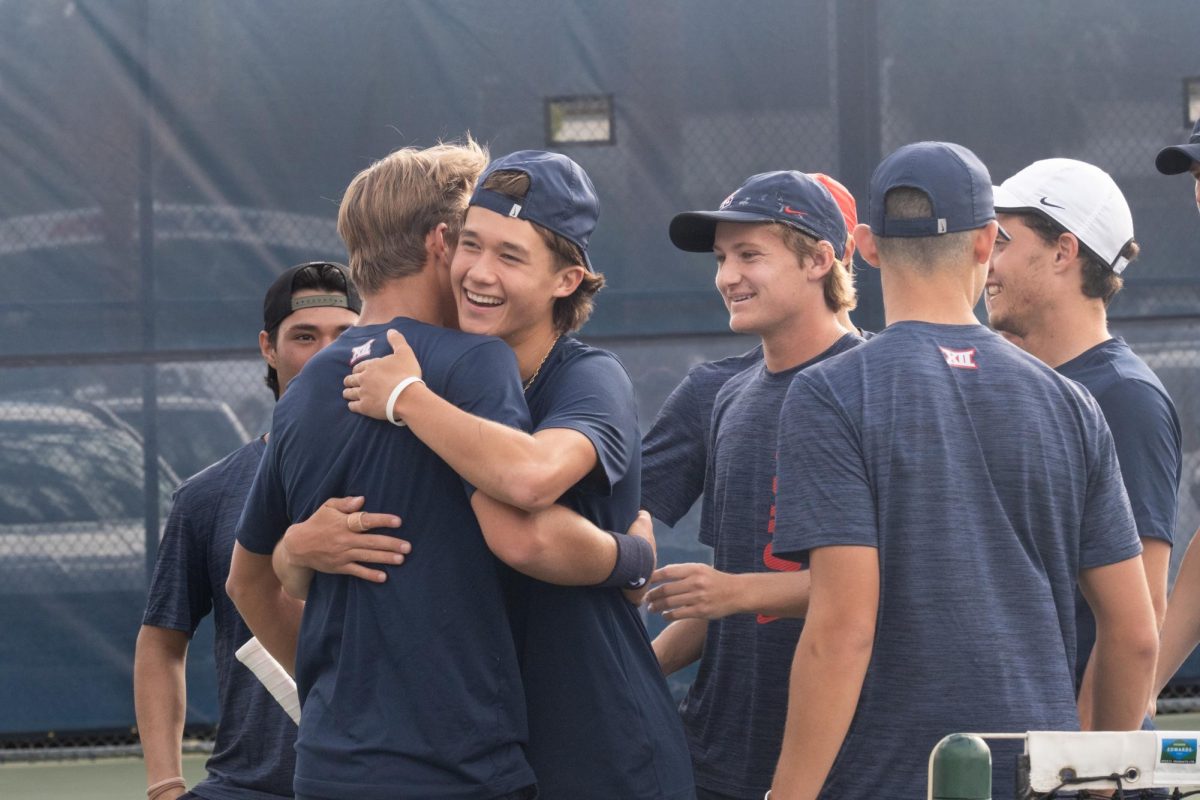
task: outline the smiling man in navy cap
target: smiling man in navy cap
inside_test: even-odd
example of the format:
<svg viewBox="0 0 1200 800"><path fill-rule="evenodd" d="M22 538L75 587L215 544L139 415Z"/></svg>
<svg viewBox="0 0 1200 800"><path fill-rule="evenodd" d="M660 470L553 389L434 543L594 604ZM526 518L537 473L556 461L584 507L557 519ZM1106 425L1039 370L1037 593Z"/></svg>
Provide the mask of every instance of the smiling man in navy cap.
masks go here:
<svg viewBox="0 0 1200 800"><path fill-rule="evenodd" d="M778 412L791 381L798 372L857 345L861 340L841 324L838 315L854 302L844 217L833 195L816 177L795 171L775 171L752 176L715 210L677 214L670 226L671 241L682 250L716 256L716 285L728 309L730 329L762 338L758 358L721 387L712 405L700 540L713 549L713 564L674 564L657 571L654 580L664 582L648 595L651 611L661 611L672 624L653 643L665 671L671 672L699 657L700 671L681 708L693 760L699 800L736 800L761 797L770 784L782 736L787 700L787 675L807 602L808 577L796 564L772 557Z"/></svg>
<svg viewBox="0 0 1200 800"><path fill-rule="evenodd" d="M604 278L593 270L588 245L600 211L592 180L577 163L559 153L520 151L492 161L473 192L450 267L450 282L462 331L502 338L516 357L533 432L520 431L508 420L487 421L447 401L454 399L432 384L412 383L432 361L394 334L388 338L395 354L357 366L346 382L350 410L376 418L399 420L471 485L473 505L488 535L482 508L499 502L531 513L562 505L607 531L625 531L640 515L640 437L632 382L616 356L569 336L586 321ZM612 572L600 586L562 586L525 576L513 582L512 626L518 646L529 721L528 757L544 800L691 800L694 796L691 766L680 720L635 605L620 590L641 587L653 566L653 552L634 558L645 543L637 537L613 533L616 549Z"/></svg>
<svg viewBox="0 0 1200 800"><path fill-rule="evenodd" d="M1084 390L981 325L974 315L997 233L990 174L974 153L956 144L925 142L902 147L879 164L870 184L869 223L855 229L860 254L880 268L887 328L867 343L796 375L780 414L776 555L810 563L810 606L793 664L784 742L771 796L775 800L870 797L924 798L929 752L944 735L964 731L1070 730L1079 728L1073 685L1075 575L1097 618L1095 727L1130 731L1141 723L1158 643L1136 530L1124 491L1112 438L1096 403ZM1010 750L996 748L995 797L1013 796Z"/></svg>

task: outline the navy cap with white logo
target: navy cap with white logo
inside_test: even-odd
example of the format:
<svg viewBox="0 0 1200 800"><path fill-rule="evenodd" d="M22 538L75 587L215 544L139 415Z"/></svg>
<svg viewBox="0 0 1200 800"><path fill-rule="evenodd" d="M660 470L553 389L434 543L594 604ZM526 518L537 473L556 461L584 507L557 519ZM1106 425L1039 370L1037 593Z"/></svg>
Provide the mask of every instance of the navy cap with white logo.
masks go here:
<svg viewBox="0 0 1200 800"><path fill-rule="evenodd" d="M1190 171L1194 162L1200 162L1200 120L1197 120L1187 144L1170 146L1161 150L1156 157L1156 168L1163 174L1172 175Z"/></svg>
<svg viewBox="0 0 1200 800"><path fill-rule="evenodd" d="M791 226L818 240L829 241L838 260L844 257L847 232L844 216L836 200L827 188L811 176L797 171L773 171L752 176L722 203L718 211L692 211L676 215L670 223L669 235L676 247L689 252L712 252L714 244L716 227L720 221L751 223L777 222Z"/></svg>
<svg viewBox="0 0 1200 800"><path fill-rule="evenodd" d="M588 243L599 217L599 202L593 183L582 167L565 155L545 151L526 150L515 152L492 161L479 179L469 202L469 206L479 206L505 216L529 221L560 235L578 246L584 255L585 265L590 271L592 267L588 253ZM511 171L523 173L529 177L530 187L525 197L519 200L483 187L489 177L498 171Z"/></svg>
<svg viewBox="0 0 1200 800"><path fill-rule="evenodd" d="M903 146L885 158L876 169L871 179L869 193L869 226L874 235L884 237L925 237L977 229L995 219L991 177L986 167L974 153L961 145L943 142L921 142ZM921 191L930 199L934 216L926 218L887 218L885 211L885 201L888 191L898 188L909 188Z"/></svg>

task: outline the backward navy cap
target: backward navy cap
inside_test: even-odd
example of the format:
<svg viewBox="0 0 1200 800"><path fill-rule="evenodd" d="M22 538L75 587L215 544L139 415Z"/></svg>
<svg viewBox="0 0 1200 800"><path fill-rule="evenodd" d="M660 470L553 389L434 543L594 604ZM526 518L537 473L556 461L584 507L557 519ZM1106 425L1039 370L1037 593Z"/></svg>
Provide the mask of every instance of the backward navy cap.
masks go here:
<svg viewBox="0 0 1200 800"><path fill-rule="evenodd" d="M581 166L563 154L523 149L492 161L479 179L469 202L469 206L479 206L505 216L529 221L560 235L578 246L583 254L586 267L594 272L588 253L588 243L599 217L599 203L593 183ZM524 198L516 199L483 187L491 175L501 171L516 171L528 176L531 187Z"/></svg>
<svg viewBox="0 0 1200 800"><path fill-rule="evenodd" d="M869 226L874 235L884 237L924 237L977 229L995 219L991 177L986 167L972 151L960 145L944 142L921 142L903 146L885 158L876 169L871 179L869 193ZM886 193L897 188L909 188L921 191L929 198L933 209L933 217L909 219L887 218L885 211Z"/></svg>

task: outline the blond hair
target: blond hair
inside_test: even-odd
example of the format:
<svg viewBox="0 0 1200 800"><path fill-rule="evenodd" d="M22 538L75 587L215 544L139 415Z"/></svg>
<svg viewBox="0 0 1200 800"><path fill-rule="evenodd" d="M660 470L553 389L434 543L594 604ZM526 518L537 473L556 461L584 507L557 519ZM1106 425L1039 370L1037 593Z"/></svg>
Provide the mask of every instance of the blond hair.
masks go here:
<svg viewBox="0 0 1200 800"><path fill-rule="evenodd" d="M587 270L575 291L569 296L556 299L553 306L553 323L558 333L568 333L579 329L587 322L594 308L594 296L606 283L602 274ZM536 223L531 223L554 257L556 272L577 265L586 267L584 255L580 247L566 238ZM515 170L500 170L489 175L484 184L485 188L516 200L523 200L531 188L528 174Z"/></svg>
<svg viewBox="0 0 1200 800"><path fill-rule="evenodd" d="M443 142L427 149L405 148L395 151L362 171L351 181L343 197L338 213L338 232L347 246L351 278L364 294L377 292L389 281L415 274L421 270L427 258L425 240L430 231L443 223L448 226L446 236L451 244L456 243L472 188L488 162L488 151L468 135L464 142Z"/></svg>
<svg viewBox="0 0 1200 800"><path fill-rule="evenodd" d="M834 313L853 310L857 305L857 297L850 258L839 259L835 258L823 281L824 298L827 308ZM770 225L787 248L802 262L806 258L816 258L819 254L819 241L811 236L790 225L771 221Z"/></svg>

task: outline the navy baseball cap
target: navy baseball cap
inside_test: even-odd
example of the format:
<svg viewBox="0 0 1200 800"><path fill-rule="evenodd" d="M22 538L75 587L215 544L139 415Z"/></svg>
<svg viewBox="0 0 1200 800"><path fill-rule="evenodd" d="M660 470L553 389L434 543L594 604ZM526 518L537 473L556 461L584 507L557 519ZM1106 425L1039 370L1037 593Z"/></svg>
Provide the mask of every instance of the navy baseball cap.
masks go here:
<svg viewBox="0 0 1200 800"><path fill-rule="evenodd" d="M581 166L563 154L523 149L492 161L480 177L469 202L469 206L479 206L505 216L529 221L560 235L578 246L583 254L586 268L593 271L588 252L588 242L599 217L599 202L593 183ZM519 200L483 187L489 177L498 171L516 171L528 176L531 185L525 197Z"/></svg>
<svg viewBox="0 0 1200 800"><path fill-rule="evenodd" d="M1166 147L1157 154L1155 163L1159 172L1166 175L1179 174L1190 170L1193 163L1200 161L1200 120L1197 120L1187 144Z"/></svg>
<svg viewBox="0 0 1200 800"><path fill-rule="evenodd" d="M846 224L841 208L829 190L812 176L798 171L775 171L755 175L746 180L737 190L723 201L718 211L696 211L680 213L671 220L669 231L670 239L679 249L690 252L712 252L714 245L716 226L720 222L762 223L777 222L788 225L815 239L829 241L838 260L844 257L847 234Z"/></svg>
<svg viewBox="0 0 1200 800"><path fill-rule="evenodd" d="M263 305L263 329L269 332L281 324L284 319L297 310L312 307L339 307L346 308L357 314L361 312L361 299L345 265L335 262L316 261L296 265L286 270L276 278L266 292ZM295 290L294 285L298 274L307 270L314 270L320 273L323 283L334 285L345 284L345 294L316 294L298 298L293 297Z"/></svg>
<svg viewBox="0 0 1200 800"><path fill-rule="evenodd" d="M921 142L903 146L885 158L876 169L871 179L869 193L869 227L877 237L923 237L979 229L995 219L991 176L986 167L974 153L960 145L943 142ZM897 188L917 189L929 197L934 215L928 218L902 219L886 218L885 199L888 192Z"/></svg>

